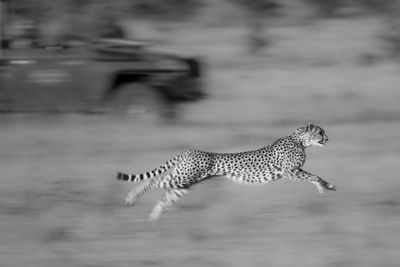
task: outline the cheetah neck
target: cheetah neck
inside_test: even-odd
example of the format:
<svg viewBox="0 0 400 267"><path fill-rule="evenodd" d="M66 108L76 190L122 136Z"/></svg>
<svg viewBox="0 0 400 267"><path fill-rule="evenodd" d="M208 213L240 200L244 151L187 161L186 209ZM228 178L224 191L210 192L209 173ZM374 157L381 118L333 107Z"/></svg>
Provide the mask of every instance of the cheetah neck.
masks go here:
<svg viewBox="0 0 400 267"><path fill-rule="evenodd" d="M304 146L302 138L298 135L296 134L294 134L290 136L295 142L296 143L303 147L304 148L306 148L306 146Z"/></svg>

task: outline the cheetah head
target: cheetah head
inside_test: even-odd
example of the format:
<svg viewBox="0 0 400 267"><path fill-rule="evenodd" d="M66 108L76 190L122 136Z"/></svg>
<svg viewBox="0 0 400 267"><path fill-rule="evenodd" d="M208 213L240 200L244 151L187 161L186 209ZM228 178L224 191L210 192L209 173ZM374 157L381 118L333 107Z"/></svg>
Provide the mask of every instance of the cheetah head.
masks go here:
<svg viewBox="0 0 400 267"><path fill-rule="evenodd" d="M311 123L306 126L301 127L296 130L293 134L292 136L305 147L309 147L313 145L318 146L323 146L328 140L328 138L325 132L322 128Z"/></svg>

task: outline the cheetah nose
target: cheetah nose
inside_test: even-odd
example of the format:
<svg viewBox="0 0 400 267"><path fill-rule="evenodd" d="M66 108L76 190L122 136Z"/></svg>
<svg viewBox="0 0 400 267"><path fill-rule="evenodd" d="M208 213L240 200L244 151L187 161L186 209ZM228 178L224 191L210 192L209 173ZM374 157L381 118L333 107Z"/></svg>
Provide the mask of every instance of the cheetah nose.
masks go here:
<svg viewBox="0 0 400 267"><path fill-rule="evenodd" d="M325 140L326 143L329 139L326 135Z"/></svg>

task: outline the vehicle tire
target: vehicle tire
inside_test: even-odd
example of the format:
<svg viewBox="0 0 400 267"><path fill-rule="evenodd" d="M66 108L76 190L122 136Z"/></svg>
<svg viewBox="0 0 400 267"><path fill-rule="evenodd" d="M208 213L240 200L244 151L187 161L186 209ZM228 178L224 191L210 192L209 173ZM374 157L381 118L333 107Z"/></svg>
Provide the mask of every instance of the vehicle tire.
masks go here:
<svg viewBox="0 0 400 267"><path fill-rule="evenodd" d="M152 87L141 84L126 84L114 89L108 100L111 112L121 115L128 115L134 117L138 119L149 120L159 119L162 115L163 110L165 105L162 97L160 93Z"/></svg>

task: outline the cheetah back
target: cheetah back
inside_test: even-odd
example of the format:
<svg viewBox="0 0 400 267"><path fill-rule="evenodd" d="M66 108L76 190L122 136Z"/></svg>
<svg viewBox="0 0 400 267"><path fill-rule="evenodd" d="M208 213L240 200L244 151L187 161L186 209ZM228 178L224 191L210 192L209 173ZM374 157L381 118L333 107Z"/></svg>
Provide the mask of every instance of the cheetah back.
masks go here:
<svg viewBox="0 0 400 267"><path fill-rule="evenodd" d="M255 183L272 181L282 177L285 169L291 169L299 167L303 165L305 160L305 154L304 150L301 146L297 146L290 137L285 137L277 140L274 144L257 150L235 153L215 153L198 150L190 150L182 154L182 161L174 171L174 176L179 177L177 182L181 186L186 186L200 181L211 176L227 176L238 182L245 183Z"/></svg>

